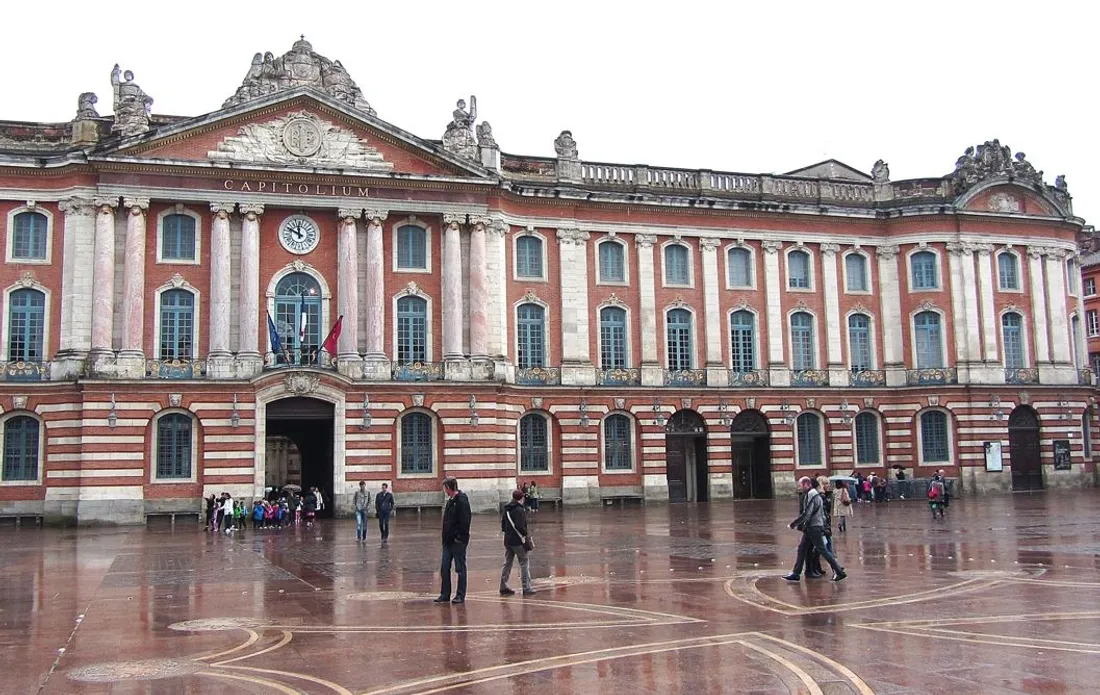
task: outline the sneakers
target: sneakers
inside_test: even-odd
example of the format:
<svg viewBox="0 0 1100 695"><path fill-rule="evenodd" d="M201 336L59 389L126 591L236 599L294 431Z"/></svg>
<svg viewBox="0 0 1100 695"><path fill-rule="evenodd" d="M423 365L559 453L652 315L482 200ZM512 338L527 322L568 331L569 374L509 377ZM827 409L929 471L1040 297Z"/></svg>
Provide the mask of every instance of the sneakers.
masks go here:
<svg viewBox="0 0 1100 695"><path fill-rule="evenodd" d="M840 582L848 576L842 567L839 572L836 573L832 579L833 582Z"/></svg>
<svg viewBox="0 0 1100 695"><path fill-rule="evenodd" d="M800 574L791 573L783 577L786 581L796 582L800 581Z"/></svg>
<svg viewBox="0 0 1100 695"><path fill-rule="evenodd" d="M500 596L510 596L515 594L515 591L507 587L504 587L499 590Z"/></svg>
<svg viewBox="0 0 1100 695"><path fill-rule="evenodd" d="M538 592L537 591L533 589L525 589L522 593L523 596L529 596L534 595Z"/></svg>

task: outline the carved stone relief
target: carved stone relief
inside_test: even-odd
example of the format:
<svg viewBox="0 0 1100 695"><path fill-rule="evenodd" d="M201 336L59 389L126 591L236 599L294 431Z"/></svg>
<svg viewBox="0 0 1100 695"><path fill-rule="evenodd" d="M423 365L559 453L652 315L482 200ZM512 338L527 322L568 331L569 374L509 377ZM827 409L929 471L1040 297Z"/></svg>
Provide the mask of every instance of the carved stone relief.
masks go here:
<svg viewBox="0 0 1100 695"><path fill-rule="evenodd" d="M288 374L284 379L284 387L287 392L299 396L311 393L316 390L320 382L320 376L315 374L296 373L294 374Z"/></svg>
<svg viewBox="0 0 1100 695"><path fill-rule="evenodd" d="M393 164L385 161L377 149L351 131L327 121L308 111L300 111L287 114L266 123L253 123L242 126L236 135L225 138L206 156L215 161L286 164L304 164L384 171L393 170Z"/></svg>

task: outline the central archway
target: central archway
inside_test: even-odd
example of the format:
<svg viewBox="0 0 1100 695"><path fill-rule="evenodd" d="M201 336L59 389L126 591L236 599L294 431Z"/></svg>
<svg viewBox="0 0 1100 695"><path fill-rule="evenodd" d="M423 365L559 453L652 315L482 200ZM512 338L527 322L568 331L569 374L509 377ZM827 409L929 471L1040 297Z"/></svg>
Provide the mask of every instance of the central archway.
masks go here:
<svg viewBox="0 0 1100 695"><path fill-rule="evenodd" d="M1025 405L1020 405L1013 410L1008 420L1010 458L1012 487L1014 491L1043 490L1043 481L1040 443L1041 439L1040 420L1035 410Z"/></svg>
<svg viewBox="0 0 1100 695"><path fill-rule="evenodd" d="M770 460L770 428L764 415L759 410L744 410L735 417L731 425L731 451L733 475L733 490L735 499L769 499L773 497L772 474Z"/></svg>
<svg viewBox="0 0 1100 695"><path fill-rule="evenodd" d="M304 489L315 487L322 491L326 502L324 512L331 514L335 492L334 483L334 403L306 397L288 397L271 402L266 407L265 468L265 489L289 484L297 485Z"/></svg>
<svg viewBox="0 0 1100 695"><path fill-rule="evenodd" d="M707 463L706 426L702 417L693 410L680 410L671 417L666 427L666 474L670 502L700 502L709 500L709 479Z"/></svg>

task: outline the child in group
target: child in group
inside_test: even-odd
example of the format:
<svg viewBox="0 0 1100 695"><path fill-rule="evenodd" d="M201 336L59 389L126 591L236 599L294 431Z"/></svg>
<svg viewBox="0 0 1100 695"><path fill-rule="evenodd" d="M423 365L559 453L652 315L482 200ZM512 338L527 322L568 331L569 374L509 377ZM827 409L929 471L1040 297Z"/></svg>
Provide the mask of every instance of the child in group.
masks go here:
<svg viewBox="0 0 1100 695"><path fill-rule="evenodd" d="M301 516L303 507L302 502L300 498L298 498L294 513L294 523L296 526L301 524Z"/></svg>
<svg viewBox="0 0 1100 695"><path fill-rule="evenodd" d="M262 526L264 515L263 503L262 500L256 499L253 504L252 514L253 524L253 530L260 529Z"/></svg>
<svg viewBox="0 0 1100 695"><path fill-rule="evenodd" d="M264 507L264 527L267 528L273 527L275 522L275 506L265 500Z"/></svg>

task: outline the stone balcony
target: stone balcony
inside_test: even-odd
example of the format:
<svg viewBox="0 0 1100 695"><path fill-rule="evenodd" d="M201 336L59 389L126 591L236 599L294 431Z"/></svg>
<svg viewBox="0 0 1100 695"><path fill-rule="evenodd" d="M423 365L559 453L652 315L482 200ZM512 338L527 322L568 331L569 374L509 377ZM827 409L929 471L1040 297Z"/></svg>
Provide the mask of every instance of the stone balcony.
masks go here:
<svg viewBox="0 0 1100 695"><path fill-rule="evenodd" d="M561 368L533 367L535 368L515 369L515 383L519 385L559 385L561 382Z"/></svg>
<svg viewBox="0 0 1100 695"><path fill-rule="evenodd" d="M178 359L170 359L166 360L146 360L146 376L150 378L169 379L194 379L206 376L206 363L202 360Z"/></svg>
<svg viewBox="0 0 1100 695"><path fill-rule="evenodd" d="M46 381L50 379L50 363L46 362L12 361L14 362L0 362L0 380L7 382L29 382Z"/></svg>
<svg viewBox="0 0 1100 695"><path fill-rule="evenodd" d="M414 363L394 364L391 372L392 380L402 382L427 382L444 380L444 363L412 362Z"/></svg>
<svg viewBox="0 0 1100 695"><path fill-rule="evenodd" d="M1039 384L1039 370L1034 368L1005 368L1005 383L1017 385L1032 384Z"/></svg>
<svg viewBox="0 0 1100 695"><path fill-rule="evenodd" d="M742 371L730 370L729 375L728 382L731 387L767 387L770 382L768 370L756 370Z"/></svg>
<svg viewBox="0 0 1100 695"><path fill-rule="evenodd" d="M854 369L850 371L849 381L849 385L855 387L878 387L886 385L886 374L885 370L868 370L864 369L858 370Z"/></svg>
<svg viewBox="0 0 1100 695"><path fill-rule="evenodd" d="M922 369L906 370L906 383L911 386L936 385L949 385L958 383L958 371L954 368L930 368Z"/></svg>
<svg viewBox="0 0 1100 695"><path fill-rule="evenodd" d="M689 369L685 370L664 370L664 384L667 386L696 387L705 386L707 379L707 373L705 369Z"/></svg>
<svg viewBox="0 0 1100 695"><path fill-rule="evenodd" d="M809 369L811 370L790 370L790 385L793 387L824 387L829 386L829 373L827 370Z"/></svg>
<svg viewBox="0 0 1100 695"><path fill-rule="evenodd" d="M641 370L637 368L616 368L614 369L601 369L596 371L596 384L602 386L632 386L641 384Z"/></svg>

